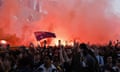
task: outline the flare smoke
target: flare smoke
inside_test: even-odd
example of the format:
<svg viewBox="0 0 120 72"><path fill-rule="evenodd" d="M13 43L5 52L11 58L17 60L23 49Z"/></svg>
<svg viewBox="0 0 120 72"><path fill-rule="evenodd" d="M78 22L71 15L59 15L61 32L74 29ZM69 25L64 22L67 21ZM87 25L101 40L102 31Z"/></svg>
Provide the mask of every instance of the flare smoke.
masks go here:
<svg viewBox="0 0 120 72"><path fill-rule="evenodd" d="M81 42L101 43L105 43L110 40L113 40L120 39L120 32L119 34L120 28L120 9L119 0L0 0L0 39L4 39L13 44L14 45L22 44L26 44L30 42L34 42L35 41L34 32L37 31L48 31L55 32L57 36L57 39L61 39L66 41L70 41L76 39Z"/></svg>

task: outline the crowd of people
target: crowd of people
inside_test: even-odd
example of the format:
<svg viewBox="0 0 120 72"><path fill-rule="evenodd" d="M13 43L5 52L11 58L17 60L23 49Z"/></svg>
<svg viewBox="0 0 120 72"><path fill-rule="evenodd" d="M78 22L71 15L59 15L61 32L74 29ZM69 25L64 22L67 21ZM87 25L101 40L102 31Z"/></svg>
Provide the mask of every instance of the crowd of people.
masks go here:
<svg viewBox="0 0 120 72"><path fill-rule="evenodd" d="M40 47L40 46L35 47L32 43L27 47L28 46L22 46L18 47L15 49L13 50L9 48L11 48L10 45L7 45L6 48L2 48L1 44L0 47L0 72L120 72L120 49L119 42L113 45L111 41L108 45L91 45L83 43L80 43L74 42L74 45L72 46L64 46L60 45L56 46L48 46L44 45L44 47Z"/></svg>

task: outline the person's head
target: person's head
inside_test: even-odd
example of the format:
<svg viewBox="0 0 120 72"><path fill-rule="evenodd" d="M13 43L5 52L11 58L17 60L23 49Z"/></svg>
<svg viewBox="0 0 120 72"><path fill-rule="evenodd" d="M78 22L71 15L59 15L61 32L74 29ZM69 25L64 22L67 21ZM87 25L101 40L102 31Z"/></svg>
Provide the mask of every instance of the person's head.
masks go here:
<svg viewBox="0 0 120 72"><path fill-rule="evenodd" d="M29 48L34 48L34 44L32 42L29 44Z"/></svg>
<svg viewBox="0 0 120 72"><path fill-rule="evenodd" d="M25 46L20 46L19 49L20 52L24 52L26 48Z"/></svg>
<svg viewBox="0 0 120 72"><path fill-rule="evenodd" d="M113 61L112 56L108 56L107 59L107 63L112 63Z"/></svg>
<svg viewBox="0 0 120 72"><path fill-rule="evenodd" d="M66 49L66 53L69 55L70 54L72 54L72 50L70 49Z"/></svg>
<svg viewBox="0 0 120 72"><path fill-rule="evenodd" d="M41 58L40 54L38 53L37 52L34 56L34 60L35 62L39 62Z"/></svg>
<svg viewBox="0 0 120 72"><path fill-rule="evenodd" d="M46 67L47 67L51 66L51 62L52 60L51 56L47 55L44 57L44 63Z"/></svg>
<svg viewBox="0 0 120 72"><path fill-rule="evenodd" d="M81 43L79 47L80 48L80 52L82 52L86 55L88 53L88 49L86 44L85 43Z"/></svg>
<svg viewBox="0 0 120 72"><path fill-rule="evenodd" d="M12 65L12 61L10 57L5 57L3 62L4 64L5 70L10 70Z"/></svg>
<svg viewBox="0 0 120 72"><path fill-rule="evenodd" d="M72 50L71 49L67 49L67 51L66 52L69 58L72 58Z"/></svg>
<svg viewBox="0 0 120 72"><path fill-rule="evenodd" d="M94 51L95 55L99 55L99 49L96 48Z"/></svg>
<svg viewBox="0 0 120 72"><path fill-rule="evenodd" d="M117 65L120 69L120 59L117 59L116 62L116 67Z"/></svg>
<svg viewBox="0 0 120 72"><path fill-rule="evenodd" d="M87 45L85 43L81 43L79 47L80 47L80 49L84 50L88 50Z"/></svg>
<svg viewBox="0 0 120 72"><path fill-rule="evenodd" d="M118 59L120 59L120 49L119 51L118 49L117 54Z"/></svg>

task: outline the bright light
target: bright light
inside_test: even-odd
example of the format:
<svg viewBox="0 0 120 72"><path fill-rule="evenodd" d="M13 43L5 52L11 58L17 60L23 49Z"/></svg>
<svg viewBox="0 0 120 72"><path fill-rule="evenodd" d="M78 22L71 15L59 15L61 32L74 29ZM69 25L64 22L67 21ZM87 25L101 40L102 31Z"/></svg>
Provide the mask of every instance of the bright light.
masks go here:
<svg viewBox="0 0 120 72"><path fill-rule="evenodd" d="M57 41L61 40L61 45L66 46L66 45L71 46L75 45L74 44L72 41L68 41L64 39L60 38L55 38L57 39L54 39L50 45L52 46L56 45L57 47L59 44L59 42Z"/></svg>
<svg viewBox="0 0 120 72"><path fill-rule="evenodd" d="M69 42L68 44L69 46L73 46L75 44L73 42Z"/></svg>
<svg viewBox="0 0 120 72"><path fill-rule="evenodd" d="M52 46L56 45L57 47L59 45L58 41L61 40L61 45L65 46L66 44L65 40L60 38L57 38L53 40L51 44Z"/></svg>
<svg viewBox="0 0 120 72"><path fill-rule="evenodd" d="M3 44L7 44L7 41L5 40L0 40L0 43Z"/></svg>

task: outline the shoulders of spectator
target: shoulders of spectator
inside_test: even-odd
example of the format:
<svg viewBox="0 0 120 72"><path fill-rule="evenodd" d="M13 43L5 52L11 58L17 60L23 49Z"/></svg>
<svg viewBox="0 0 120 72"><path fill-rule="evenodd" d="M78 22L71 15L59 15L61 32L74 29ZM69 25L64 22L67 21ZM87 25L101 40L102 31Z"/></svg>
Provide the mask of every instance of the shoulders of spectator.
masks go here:
<svg viewBox="0 0 120 72"><path fill-rule="evenodd" d="M51 67L49 68L56 69L55 65L51 64ZM40 68L45 68L44 64L43 64L38 67Z"/></svg>

